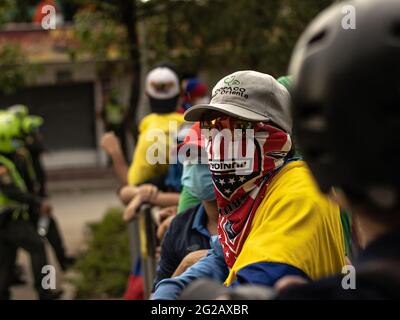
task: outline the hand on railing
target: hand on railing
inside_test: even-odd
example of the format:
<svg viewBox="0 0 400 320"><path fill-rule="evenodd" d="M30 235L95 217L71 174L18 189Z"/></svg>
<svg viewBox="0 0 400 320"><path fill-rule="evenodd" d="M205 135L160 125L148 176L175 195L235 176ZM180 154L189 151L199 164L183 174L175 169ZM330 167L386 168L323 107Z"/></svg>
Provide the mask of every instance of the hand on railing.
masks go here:
<svg viewBox="0 0 400 320"><path fill-rule="evenodd" d="M145 203L151 203L157 196L159 191L157 187L151 184L145 184L140 186L135 186L125 187L121 189L120 194L121 198L124 197L124 200L128 200L129 196L132 196L123 214L123 218L126 223L137 217L137 214L141 205Z"/></svg>
<svg viewBox="0 0 400 320"><path fill-rule="evenodd" d="M183 273L190 267L202 258L206 256L208 252L208 249L201 249L203 250L198 250L187 254L178 266L175 271L171 277L172 278L178 276Z"/></svg>

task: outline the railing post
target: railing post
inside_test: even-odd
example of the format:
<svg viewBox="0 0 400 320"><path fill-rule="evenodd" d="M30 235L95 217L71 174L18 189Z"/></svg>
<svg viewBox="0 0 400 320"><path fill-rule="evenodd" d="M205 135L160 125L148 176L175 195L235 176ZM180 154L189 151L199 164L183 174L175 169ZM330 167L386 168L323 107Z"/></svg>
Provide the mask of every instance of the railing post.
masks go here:
<svg viewBox="0 0 400 320"><path fill-rule="evenodd" d="M156 237L155 233L154 224L152 220L151 211L151 205L146 204L141 207L138 219L139 224L140 246L140 250L142 262L143 277L144 285L144 293L145 299L149 298L151 294L153 283L155 278L156 268Z"/></svg>

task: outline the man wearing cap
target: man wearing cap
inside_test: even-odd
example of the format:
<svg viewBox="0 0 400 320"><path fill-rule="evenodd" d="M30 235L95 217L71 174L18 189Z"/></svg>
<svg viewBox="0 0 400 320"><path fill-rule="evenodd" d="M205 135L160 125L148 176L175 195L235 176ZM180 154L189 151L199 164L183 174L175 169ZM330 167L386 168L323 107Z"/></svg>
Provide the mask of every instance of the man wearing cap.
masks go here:
<svg viewBox="0 0 400 320"><path fill-rule="evenodd" d="M309 279L314 279L341 271L345 261L343 237L338 206L320 193L305 163L294 156L294 150L291 140L292 123L289 108L289 94L285 87L277 82L272 76L254 71L239 71L221 79L214 88L210 104L197 105L185 112L185 121L200 121L204 134L207 135L206 146L209 164L213 179L219 213L218 231L225 261L229 268L229 274L225 281L226 286L248 283L272 286L284 276L293 275ZM158 299L174 299L188 283L185 274L165 282L171 293L167 296L154 296ZM226 136L221 137L227 130L233 132L234 144L238 144L243 148L227 148ZM195 265L186 271L193 274ZM247 153L243 157L243 149ZM158 286L163 287L162 281Z"/></svg>
<svg viewBox="0 0 400 320"><path fill-rule="evenodd" d="M184 111L188 110L192 106L198 104L204 103L208 103L210 99L207 94L208 90L207 84L198 79L194 77L195 78L191 78L183 80L182 86L183 96L182 107Z"/></svg>
<svg viewBox="0 0 400 320"><path fill-rule="evenodd" d="M134 153L133 160L128 172L128 184L135 185L161 174L166 173L168 169L168 164L159 164L153 165L149 164L145 156L149 146L152 142L146 140L146 134L152 130L162 130L165 134L169 134L170 122L175 122L179 127L183 122L182 115L176 112L178 101L180 94L180 88L179 79L177 73L169 67L162 65L151 70L147 76L146 83L146 92L149 98L150 106L152 113L145 117L142 121L139 127L140 136ZM168 146L168 138L167 141L166 151ZM165 158L168 159L168 153Z"/></svg>
<svg viewBox="0 0 400 320"><path fill-rule="evenodd" d="M115 170L122 184L136 185L144 183L158 176L165 175L168 169L168 148L169 142L168 135L172 124L174 123L179 127L184 121L181 113L176 112L180 95L180 91L179 78L177 73L168 63L163 63L158 65L149 72L146 78L145 88L149 101L151 113L143 118L139 126L139 138L133 156L132 162L128 170L126 162L123 157L121 148L117 139L110 134L104 136L102 140L102 146L111 157L113 161ZM160 145L158 152L166 151L166 155L159 155L159 159L165 156L166 161L165 165L161 163L150 164L146 156L149 147L155 143L151 139L151 132L164 132L167 138L165 145Z"/></svg>

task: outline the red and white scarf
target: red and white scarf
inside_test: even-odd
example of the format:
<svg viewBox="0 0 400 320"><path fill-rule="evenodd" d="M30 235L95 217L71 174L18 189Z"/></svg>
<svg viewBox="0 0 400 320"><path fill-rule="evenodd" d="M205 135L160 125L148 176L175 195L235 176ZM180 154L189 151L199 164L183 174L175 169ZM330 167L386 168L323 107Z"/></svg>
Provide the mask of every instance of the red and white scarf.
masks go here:
<svg viewBox="0 0 400 320"><path fill-rule="evenodd" d="M269 183L277 171L284 165L286 156L291 149L291 139L287 133L273 126L263 123L256 123L253 136L240 139L242 144L242 155L234 155L227 156L226 145L222 139L216 139L218 134L210 137L206 147L208 153L210 170L212 174L216 195L219 214L218 230L220 241L223 247L226 261L229 267L233 266L249 233L256 210L264 197ZM246 152L246 142L255 147L247 150L254 150L254 154L243 158L243 153ZM237 168L252 168L245 174L240 174Z"/></svg>

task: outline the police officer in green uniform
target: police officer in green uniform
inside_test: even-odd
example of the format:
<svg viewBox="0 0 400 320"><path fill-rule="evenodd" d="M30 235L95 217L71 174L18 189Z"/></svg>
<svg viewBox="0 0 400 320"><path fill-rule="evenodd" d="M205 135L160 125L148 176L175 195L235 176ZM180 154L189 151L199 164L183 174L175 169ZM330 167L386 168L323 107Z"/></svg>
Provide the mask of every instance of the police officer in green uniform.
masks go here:
<svg viewBox="0 0 400 320"><path fill-rule="evenodd" d="M24 143L22 147L18 148L15 153L8 155L16 166L24 181L30 193L41 197L45 197L44 186L44 171L40 162L40 153L44 150L41 137L39 133L39 128L44 123L41 117L33 115L29 115L27 107L23 105L16 105L9 108L9 112L13 114L18 121L15 125L18 127L18 132L20 132L20 136ZM76 258L67 256L59 228L53 216L49 215L41 220L47 220L45 229L39 226L41 219L37 208L30 208L30 218L34 225L41 229L41 235L46 237L53 248L59 263L63 271L75 263Z"/></svg>
<svg viewBox="0 0 400 320"><path fill-rule="evenodd" d="M31 259L32 269L34 277L34 285L40 299L54 299L60 297L61 291L50 290L42 288L42 269L47 263L44 244L37 232L29 217L29 208L36 208L40 213L45 215L50 213L51 209L48 203L35 196L28 192L26 185L13 162L7 156L13 154L23 144L18 138L19 134L18 127L16 124L17 120L14 116L8 113L2 112L0 115L0 299L10 299L9 289L14 273L15 253L17 248L21 247L29 252Z"/></svg>
<svg viewBox="0 0 400 320"><path fill-rule="evenodd" d="M43 123L43 118L39 116L33 115L26 115L22 120L21 125L21 129L23 133L24 137L25 146L29 153L31 160L36 181L38 185L38 194L42 197L47 197L46 186L46 177L44 169L42 164L41 157L42 154L45 150L43 143L42 133L41 135L40 128Z"/></svg>
<svg viewBox="0 0 400 320"><path fill-rule="evenodd" d="M18 126L21 133L21 137L24 141L24 148L21 156L26 159L28 164L24 168L30 171L26 173L31 181L26 181L25 177L23 177L30 191L34 188L41 197L46 197L45 178L45 174L40 158L44 148L39 130L43 123L43 117L33 115L29 115L29 111L27 106L19 104L20 105L14 105L8 108L8 111L15 116L18 121ZM31 182L38 186L30 185Z"/></svg>

